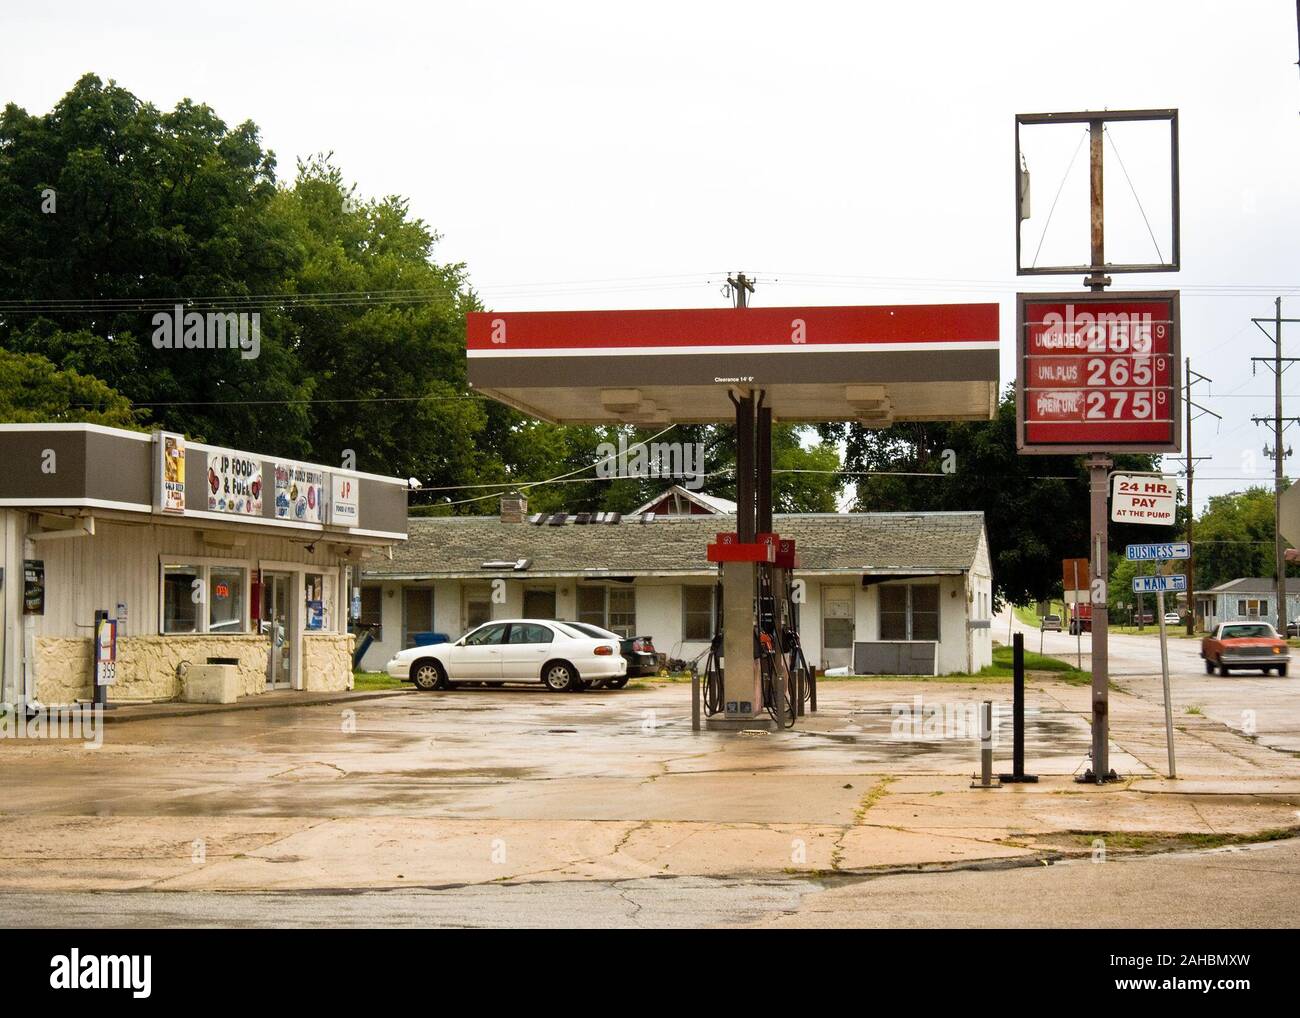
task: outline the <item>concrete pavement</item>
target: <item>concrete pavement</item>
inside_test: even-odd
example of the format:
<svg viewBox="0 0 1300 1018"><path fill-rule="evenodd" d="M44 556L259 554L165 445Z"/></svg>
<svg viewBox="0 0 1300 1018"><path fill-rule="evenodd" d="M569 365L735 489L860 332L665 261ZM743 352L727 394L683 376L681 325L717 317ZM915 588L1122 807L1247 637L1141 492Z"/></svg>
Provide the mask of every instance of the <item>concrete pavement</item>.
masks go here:
<svg viewBox="0 0 1300 1018"><path fill-rule="evenodd" d="M11 793L0 816L0 885L8 894L112 891L188 893L392 889L573 881L616 882L678 876L714 880L810 880L821 874L882 873L901 868L1007 864L1092 856L1099 838L1111 860L1128 853L1245 839L1300 826L1300 759L1234 733L1204 714L1178 717L1181 781L1164 780L1163 709L1131 691L1113 696L1113 762L1127 781L1104 787L1075 785L1071 777L1085 766L1089 740L1087 688L1038 674L1028 689L1027 753L1042 782L990 791L969 788L978 759L977 729L969 724L981 699L1010 702L1007 683L852 681L823 684L820 712L791 733L691 733L688 686L679 684L575 695L528 689L469 689L361 702L163 719L108 727L100 750L62 742L0 741L0 757ZM1000 770L1010 759L1009 730L1004 719L996 752Z"/></svg>
<svg viewBox="0 0 1300 1018"><path fill-rule="evenodd" d="M0 924L5 926L142 927L209 926L327 928L379 926L433 928L817 927L1115 927L1164 928L1297 927L1296 887L1300 880L1300 840L1245 847L1130 858L889 875L875 877L785 876L686 877L481 884L346 893L88 892L42 893L12 891L0 896Z"/></svg>

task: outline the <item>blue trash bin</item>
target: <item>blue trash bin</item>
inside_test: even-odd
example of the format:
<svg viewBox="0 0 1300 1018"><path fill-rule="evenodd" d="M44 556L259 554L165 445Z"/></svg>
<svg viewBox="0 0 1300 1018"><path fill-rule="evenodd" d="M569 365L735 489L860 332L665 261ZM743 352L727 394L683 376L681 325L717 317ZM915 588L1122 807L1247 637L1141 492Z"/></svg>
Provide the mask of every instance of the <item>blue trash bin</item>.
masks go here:
<svg viewBox="0 0 1300 1018"><path fill-rule="evenodd" d="M429 632L417 632L413 634L414 645L419 646L426 646L439 644L449 642L449 636L443 633Z"/></svg>

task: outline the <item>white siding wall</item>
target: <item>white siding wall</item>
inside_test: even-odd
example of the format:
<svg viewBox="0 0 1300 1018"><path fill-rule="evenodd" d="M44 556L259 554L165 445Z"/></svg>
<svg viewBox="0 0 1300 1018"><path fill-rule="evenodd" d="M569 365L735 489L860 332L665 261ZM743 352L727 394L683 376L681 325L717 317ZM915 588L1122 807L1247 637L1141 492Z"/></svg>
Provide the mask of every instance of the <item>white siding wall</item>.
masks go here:
<svg viewBox="0 0 1300 1018"><path fill-rule="evenodd" d="M659 652L673 658L689 660L707 650L708 640L683 642L682 590L685 584L712 587L712 580L645 577L635 580L637 633L651 636ZM974 630L968 646L967 617L976 617L977 601L968 600L967 577L959 575L936 578L940 586L940 643L938 664L940 673L962 672L977 669L991 661L991 642L989 630ZM801 634L805 655L810 664L822 668L822 587L829 586L848 587L854 591L855 641L879 639L879 611L878 584L863 589L860 576L856 576L804 578L805 601L800 605ZM383 582L383 608L384 639L371 647L361 665L378 670L401 646L401 582ZM461 635L461 583L455 580L433 581L436 628L454 639ZM493 604L493 618L519 617L522 613L524 581L506 580L504 603ZM555 580L558 619L576 619L576 579L562 578ZM989 578L972 576L970 594L989 590ZM536 587L542 581L528 581Z"/></svg>
<svg viewBox="0 0 1300 1018"><path fill-rule="evenodd" d="M971 630L970 646L971 654L970 670L974 672L992 663L993 632L992 627L992 580L990 560L986 537L982 533L975 560L968 578L968 582L972 596L969 614L971 619L987 619L990 623L990 628Z"/></svg>
<svg viewBox="0 0 1300 1018"><path fill-rule="evenodd" d="M821 596L821 580L808 577L805 581L805 601L800 607L800 639L805 658L811 667L822 667L821 643L822 619Z"/></svg>
<svg viewBox="0 0 1300 1018"><path fill-rule="evenodd" d="M117 602L125 602L128 609L127 635L159 634L160 558L170 558L229 561L253 569L272 562L310 565L313 571L339 573L346 560L329 552L323 540L315 553L308 552L303 542L278 537L238 536L240 547L228 548L204 544L201 532L187 527L153 524L144 526L113 523L97 519L95 535L36 542L36 557L45 561L46 587L46 613L36 619L36 636L86 637L96 608L115 613ZM336 582L335 602L330 613L332 628L338 629L343 619L342 586ZM21 560L6 571L21 584Z"/></svg>
<svg viewBox="0 0 1300 1018"><path fill-rule="evenodd" d="M160 635L160 573L162 561L227 562L247 568L250 581L256 569L300 567L332 578L327 606L330 632L345 631L347 610L346 560L322 539L310 553L304 539L211 530L214 541L239 543L233 548L205 542L203 530L189 525L156 523L131 524L95 517L95 535L34 541L34 557L44 562L46 593L45 614L32 619L32 638L89 638L95 610L105 610L114 617L119 603L126 604L127 618L124 637ZM7 512L3 529L4 605L4 696L16 696L19 690L18 652L24 630L21 608L24 551L21 536L26 527L25 513ZM306 633L306 611L300 578L290 588L297 592L297 617L293 632ZM245 588L245 612L249 617L248 632L256 631L249 590Z"/></svg>
<svg viewBox="0 0 1300 1018"><path fill-rule="evenodd" d="M707 647L707 641L699 644L693 643L684 648L682 642L683 624L682 601L682 584L676 580L648 578L644 580L638 579L635 584L638 635L648 635L653 638L657 650L673 658L689 659Z"/></svg>

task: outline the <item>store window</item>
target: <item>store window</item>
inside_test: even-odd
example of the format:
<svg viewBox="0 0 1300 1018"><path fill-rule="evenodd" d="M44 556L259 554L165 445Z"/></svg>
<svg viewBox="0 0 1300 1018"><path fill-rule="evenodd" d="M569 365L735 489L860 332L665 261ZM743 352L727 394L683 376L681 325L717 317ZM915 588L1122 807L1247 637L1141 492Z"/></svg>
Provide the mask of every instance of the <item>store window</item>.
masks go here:
<svg viewBox="0 0 1300 1018"><path fill-rule="evenodd" d="M163 623L162 630L164 634L179 634L196 633L200 631L200 610L202 582L202 567L187 565L169 565L163 567Z"/></svg>
<svg viewBox="0 0 1300 1018"><path fill-rule="evenodd" d="M333 631L335 617L335 605L337 577L334 573L305 573L303 577L304 600L306 628L309 632L326 631Z"/></svg>
<svg viewBox="0 0 1300 1018"><path fill-rule="evenodd" d="M884 585L879 588L879 624L881 640L939 640L939 586L935 584L913 584L909 585Z"/></svg>
<svg viewBox="0 0 1300 1018"><path fill-rule="evenodd" d="M162 633L171 635L208 633L216 635L247 632L248 570L245 566L218 562L214 563L177 563L162 565Z"/></svg>
<svg viewBox="0 0 1300 1018"><path fill-rule="evenodd" d="M629 586L605 586L587 585L578 587L578 621L597 626L611 631L625 638L636 635L635 587Z"/></svg>
<svg viewBox="0 0 1300 1018"><path fill-rule="evenodd" d="M684 641L710 641L713 636L715 614L715 586L685 586L682 590L683 613L682 630Z"/></svg>
<svg viewBox="0 0 1300 1018"><path fill-rule="evenodd" d="M244 631L246 571L243 567L211 566L208 570L208 632L213 633L239 633Z"/></svg>

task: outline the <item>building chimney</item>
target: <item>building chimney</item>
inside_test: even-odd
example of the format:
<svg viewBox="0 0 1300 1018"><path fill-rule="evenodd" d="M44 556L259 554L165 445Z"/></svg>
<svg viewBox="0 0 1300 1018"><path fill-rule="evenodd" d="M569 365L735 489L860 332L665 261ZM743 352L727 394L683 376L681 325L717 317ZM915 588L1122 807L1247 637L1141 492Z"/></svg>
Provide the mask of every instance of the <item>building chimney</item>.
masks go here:
<svg viewBox="0 0 1300 1018"><path fill-rule="evenodd" d="M505 523L522 523L526 520L528 503L526 496L516 491L502 496L500 503L500 520Z"/></svg>

